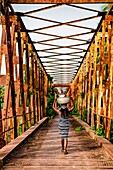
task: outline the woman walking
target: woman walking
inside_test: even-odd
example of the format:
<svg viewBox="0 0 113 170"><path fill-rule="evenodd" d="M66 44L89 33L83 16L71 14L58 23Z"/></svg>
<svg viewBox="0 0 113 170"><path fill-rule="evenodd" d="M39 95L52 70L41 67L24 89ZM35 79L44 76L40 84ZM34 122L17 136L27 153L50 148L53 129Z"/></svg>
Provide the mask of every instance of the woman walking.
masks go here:
<svg viewBox="0 0 113 170"><path fill-rule="evenodd" d="M62 151L65 153L63 154L68 154L67 148L68 144L68 140L69 124L69 112L73 110L74 106L74 103L72 99L71 98L73 105L70 109L67 105L67 103L61 104L61 106L62 107L58 108L55 100L53 104L53 108L59 115L59 122L58 126L59 130L59 133L61 137L61 141Z"/></svg>

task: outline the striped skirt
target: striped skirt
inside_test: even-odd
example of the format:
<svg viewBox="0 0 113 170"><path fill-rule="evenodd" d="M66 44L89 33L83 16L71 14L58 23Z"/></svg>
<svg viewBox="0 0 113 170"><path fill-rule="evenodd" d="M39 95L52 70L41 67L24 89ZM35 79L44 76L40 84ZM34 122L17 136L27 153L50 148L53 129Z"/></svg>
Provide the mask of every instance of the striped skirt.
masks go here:
<svg viewBox="0 0 113 170"><path fill-rule="evenodd" d="M70 118L66 117L65 118L60 116L58 127L59 129L59 133L62 138L68 138L69 126L69 119Z"/></svg>

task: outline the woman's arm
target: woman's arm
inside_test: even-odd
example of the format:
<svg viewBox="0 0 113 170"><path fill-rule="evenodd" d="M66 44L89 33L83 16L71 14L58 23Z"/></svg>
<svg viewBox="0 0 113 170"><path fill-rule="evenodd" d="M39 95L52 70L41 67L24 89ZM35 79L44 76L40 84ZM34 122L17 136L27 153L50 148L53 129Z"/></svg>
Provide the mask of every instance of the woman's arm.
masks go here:
<svg viewBox="0 0 113 170"><path fill-rule="evenodd" d="M61 115L61 113L57 107L57 104L55 100L54 100L52 108L55 109L53 110L57 112L57 114Z"/></svg>
<svg viewBox="0 0 113 170"><path fill-rule="evenodd" d="M71 99L70 103L71 102L71 100L73 105L69 108L68 109L69 113L70 112L74 109L74 101L71 97L70 99Z"/></svg>

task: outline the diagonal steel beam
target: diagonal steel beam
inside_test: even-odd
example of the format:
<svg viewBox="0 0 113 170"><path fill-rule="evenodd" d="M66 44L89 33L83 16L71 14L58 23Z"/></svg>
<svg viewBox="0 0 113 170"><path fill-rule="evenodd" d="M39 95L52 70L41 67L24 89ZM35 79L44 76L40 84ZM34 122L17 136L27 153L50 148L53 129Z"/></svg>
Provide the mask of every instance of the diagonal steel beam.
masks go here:
<svg viewBox="0 0 113 170"><path fill-rule="evenodd" d="M50 57L61 56L59 55L63 56L66 55L70 55L74 54L83 53L83 51L77 51L79 52L75 52L62 54L61 53L59 54L46 56L41 56L41 58L46 58Z"/></svg>
<svg viewBox="0 0 113 170"><path fill-rule="evenodd" d="M30 33L34 33L43 35L50 36L58 38L65 38L66 37L68 39L74 40L87 42L88 40L76 38L73 38L72 35L68 36L61 36L53 34L46 33L35 31ZM38 41L33 41L33 43L38 43ZM74 34L73 36L75 36Z"/></svg>
<svg viewBox="0 0 113 170"><path fill-rule="evenodd" d="M53 5L52 5L42 8L35 10L30 11L28 12L23 13L25 14L29 14L37 12L39 12L53 8L63 5L61 4L55 4ZM21 1L22 0L20 0L20 1Z"/></svg>
<svg viewBox="0 0 113 170"><path fill-rule="evenodd" d="M72 7L77 8L84 10L86 10L98 13L101 11L97 10L96 10L89 8L78 6L74 4L67 4L67 5Z"/></svg>

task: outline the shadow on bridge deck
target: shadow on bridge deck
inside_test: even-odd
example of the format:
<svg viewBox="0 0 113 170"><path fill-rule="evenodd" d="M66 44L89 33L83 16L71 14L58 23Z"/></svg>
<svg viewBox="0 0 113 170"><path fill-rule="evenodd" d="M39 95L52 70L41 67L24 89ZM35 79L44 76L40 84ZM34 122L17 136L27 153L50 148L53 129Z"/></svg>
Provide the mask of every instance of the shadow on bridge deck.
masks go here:
<svg viewBox="0 0 113 170"><path fill-rule="evenodd" d="M19 149L12 154L11 159L8 160L5 165L2 169L7 170L22 170L20 169L27 170L51 170L49 169L55 170L59 169L64 170L84 170L88 169L92 170L113 169L113 161L99 145L87 134L85 130L79 131L75 131L76 126L77 127L81 125L73 118L70 118L70 122L69 141L68 148L69 154L65 155L61 152L60 138L57 126L58 124L58 117L55 117L54 119L50 121L42 127L41 127L40 131L36 131Z"/></svg>

